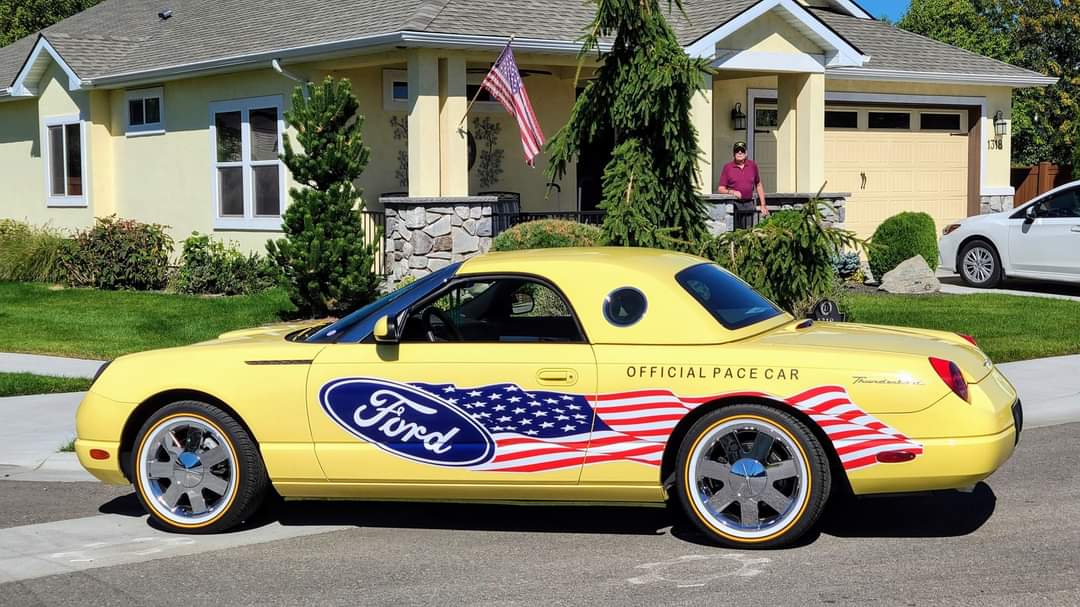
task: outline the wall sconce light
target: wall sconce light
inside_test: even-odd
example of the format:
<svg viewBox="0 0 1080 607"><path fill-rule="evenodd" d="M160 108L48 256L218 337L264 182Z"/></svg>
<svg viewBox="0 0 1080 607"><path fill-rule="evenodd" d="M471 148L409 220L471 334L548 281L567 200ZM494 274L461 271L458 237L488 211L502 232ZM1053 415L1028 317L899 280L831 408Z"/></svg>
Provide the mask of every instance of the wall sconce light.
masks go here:
<svg viewBox="0 0 1080 607"><path fill-rule="evenodd" d="M994 130L996 138L1001 139L1005 137L1008 133L1008 122L1004 119L1002 110L999 110L995 113L993 122L994 126Z"/></svg>
<svg viewBox="0 0 1080 607"><path fill-rule="evenodd" d="M736 103L734 107L731 111L732 128L735 130L745 130L747 127L747 115L742 110L741 103Z"/></svg>

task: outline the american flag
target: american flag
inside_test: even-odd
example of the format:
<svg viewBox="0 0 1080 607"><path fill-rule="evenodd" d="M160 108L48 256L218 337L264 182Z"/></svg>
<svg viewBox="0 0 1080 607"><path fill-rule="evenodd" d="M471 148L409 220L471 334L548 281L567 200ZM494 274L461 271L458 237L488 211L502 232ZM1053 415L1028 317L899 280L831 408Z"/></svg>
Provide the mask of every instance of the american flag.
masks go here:
<svg viewBox="0 0 1080 607"><path fill-rule="evenodd" d="M482 425L495 438L496 448L493 459L473 469L512 472L535 472L577 467L587 464L625 460L659 467L669 435L679 421L695 407L718 398L736 396L768 396L763 393L744 392L695 397L679 397L670 391L656 389L587 396L539 390L525 390L515 384L505 383L469 388L445 384L413 383L419 388L454 405ZM838 386L825 386L807 391L786 399L788 403L806 413L821 426L836 448L845 469L850 470L874 464L878 452L903 449L921 455L922 447L864 412L852 403L845 390Z"/></svg>
<svg viewBox="0 0 1080 607"><path fill-rule="evenodd" d="M504 49L481 84L517 121L527 163L533 167L535 157L539 154L545 140L522 80L509 43Z"/></svg>

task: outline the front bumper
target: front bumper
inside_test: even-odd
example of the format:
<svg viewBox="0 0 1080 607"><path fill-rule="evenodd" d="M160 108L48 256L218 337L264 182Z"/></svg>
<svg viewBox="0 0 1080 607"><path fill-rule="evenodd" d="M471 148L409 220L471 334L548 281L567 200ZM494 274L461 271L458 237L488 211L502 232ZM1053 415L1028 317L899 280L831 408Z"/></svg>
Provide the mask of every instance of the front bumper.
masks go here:
<svg viewBox="0 0 1080 607"><path fill-rule="evenodd" d="M939 240L939 252L940 256L939 263L939 267L954 273L958 273L957 260L958 250L960 239L957 235L957 230L948 235L942 236Z"/></svg>
<svg viewBox="0 0 1080 607"><path fill-rule="evenodd" d="M90 390L80 404L76 414L76 433L75 450L81 465L94 477L108 484L124 485L131 484L122 471L120 446L123 429L130 415L135 408L134 404L115 401ZM90 455L93 449L97 457Z"/></svg>

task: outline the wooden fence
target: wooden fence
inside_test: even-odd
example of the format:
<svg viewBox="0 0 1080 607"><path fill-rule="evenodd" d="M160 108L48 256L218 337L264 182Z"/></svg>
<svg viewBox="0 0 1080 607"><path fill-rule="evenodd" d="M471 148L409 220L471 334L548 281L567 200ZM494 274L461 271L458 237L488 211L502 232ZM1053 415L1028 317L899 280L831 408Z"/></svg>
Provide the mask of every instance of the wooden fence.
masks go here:
<svg viewBox="0 0 1080 607"><path fill-rule="evenodd" d="M1019 206L1052 189L1068 182L1072 179L1071 167L1054 165L1047 161L1035 166L1012 169L1011 178L1011 184L1015 188L1014 201L1014 206Z"/></svg>
<svg viewBox="0 0 1080 607"><path fill-rule="evenodd" d="M381 276L386 273L385 266L385 237L386 217L384 211L372 211L364 210L362 213L362 219L364 238L366 243L376 242L376 253L373 270L377 275Z"/></svg>

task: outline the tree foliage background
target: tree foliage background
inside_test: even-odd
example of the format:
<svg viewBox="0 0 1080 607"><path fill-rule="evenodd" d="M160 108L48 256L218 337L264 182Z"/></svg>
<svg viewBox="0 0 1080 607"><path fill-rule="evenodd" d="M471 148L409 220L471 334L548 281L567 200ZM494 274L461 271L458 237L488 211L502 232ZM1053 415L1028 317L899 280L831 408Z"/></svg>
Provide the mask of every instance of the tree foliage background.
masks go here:
<svg viewBox="0 0 1080 607"><path fill-rule="evenodd" d="M1014 165L1030 165L1043 161L1080 166L1080 0L912 0L909 10L897 25L902 28L974 52L1058 78L1059 82L1053 86L1016 90L1013 99L1012 152Z"/></svg>
<svg viewBox="0 0 1080 607"><path fill-rule="evenodd" d="M697 134L690 117L691 100L700 91L706 71L705 62L687 56L662 13L661 0L595 0L596 16L581 39L583 44L579 61L595 50L602 61L593 80L589 81L575 103L568 123L553 137L547 148L551 161L547 176L553 181L565 176L567 165L583 152L610 146L614 151L603 172L601 208L607 210L602 228L607 242L614 245L672 248L689 248L703 237L706 217L696 170L699 154ZM599 53L599 42L615 38L611 52ZM669 10L682 10L681 0L663 2Z"/></svg>
<svg viewBox="0 0 1080 607"><path fill-rule="evenodd" d="M8 45L18 40L41 30L61 20L84 10L99 3L101 0L0 0L0 47Z"/></svg>

